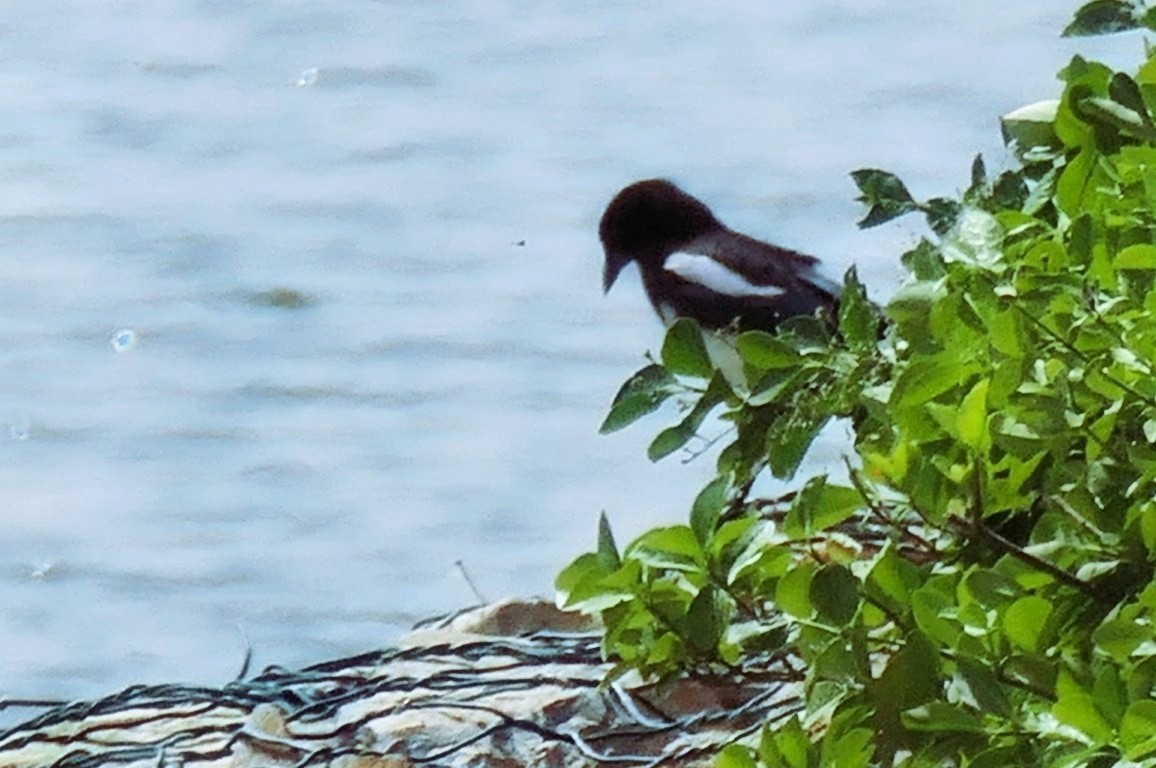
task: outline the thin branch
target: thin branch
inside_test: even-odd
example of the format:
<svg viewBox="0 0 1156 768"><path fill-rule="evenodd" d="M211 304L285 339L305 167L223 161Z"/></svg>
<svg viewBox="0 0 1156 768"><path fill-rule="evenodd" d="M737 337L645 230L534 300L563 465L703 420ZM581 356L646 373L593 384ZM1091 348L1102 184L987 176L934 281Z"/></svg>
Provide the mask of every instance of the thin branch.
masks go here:
<svg viewBox="0 0 1156 768"><path fill-rule="evenodd" d="M1057 700L1056 694L1051 690L1037 686L1020 678L1010 676L1006 671L997 666L993 668L994 675L1001 682L1053 702ZM940 655L952 661L958 662L959 656L955 650L948 648L939 648Z"/></svg>
<svg viewBox="0 0 1156 768"><path fill-rule="evenodd" d="M1086 364L1093 364L1094 360L1083 351L1078 349L1075 345L1018 304L1012 304L1018 312L1055 341ZM1151 406L1156 406L1156 399L1139 392L1130 385L1114 376L1106 370L1099 370L1100 375L1126 392Z"/></svg>
<svg viewBox="0 0 1156 768"><path fill-rule="evenodd" d="M477 586L465 567L463 560L459 559L453 563L457 568L476 598L478 599L479 603L483 605L488 602Z"/></svg>
<svg viewBox="0 0 1156 768"><path fill-rule="evenodd" d="M1089 597L1097 597L1097 591L1094 586L1063 569L1041 558L1026 551L1021 547L1005 538L982 522L972 528L974 533L993 547L1033 567L1050 575L1058 581L1074 588Z"/></svg>

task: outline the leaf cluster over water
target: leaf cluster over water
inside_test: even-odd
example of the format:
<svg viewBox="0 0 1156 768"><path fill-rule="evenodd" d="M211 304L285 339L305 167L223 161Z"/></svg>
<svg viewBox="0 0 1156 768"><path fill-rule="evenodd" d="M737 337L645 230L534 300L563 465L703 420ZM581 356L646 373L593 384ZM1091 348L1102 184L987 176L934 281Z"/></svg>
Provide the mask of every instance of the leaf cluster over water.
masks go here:
<svg viewBox="0 0 1156 768"><path fill-rule="evenodd" d="M890 172L864 169L853 173L871 227L911 213L926 218L929 235L901 257L910 277L885 307L873 305L853 270L848 272L835 328L814 318L792 318L777 333L707 334L687 319L670 326L660 356L623 384L601 429L612 433L675 401L682 416L650 443L652 460L701 448L702 434L721 444L715 477L694 499L688 523L649 531L619 550L604 518L596 551L580 556L557 578L561 604L601 616L614 676L634 672L659 679L694 674L749 676L778 660L790 670L800 701L783 719L723 750L720 766L1156 766L1156 120L1156 51L1133 73L1076 57L1060 72L1062 97L1018 110L1003 119L1004 136L1019 165L992 176L977 157L963 194L920 201ZM760 498L752 490L759 475L793 478L822 427L841 419L853 434L847 486L814 476L781 500ZM1156 28L1156 12L1136 2L1097 0L1080 8L1066 35Z"/></svg>

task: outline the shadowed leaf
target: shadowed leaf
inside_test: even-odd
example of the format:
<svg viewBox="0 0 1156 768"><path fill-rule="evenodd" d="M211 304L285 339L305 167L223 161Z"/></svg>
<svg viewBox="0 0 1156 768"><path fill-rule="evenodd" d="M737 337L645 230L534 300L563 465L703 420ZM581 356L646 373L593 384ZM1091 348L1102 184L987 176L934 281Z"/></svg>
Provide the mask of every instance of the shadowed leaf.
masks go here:
<svg viewBox="0 0 1156 768"><path fill-rule="evenodd" d="M861 228L870 228L884 223L904 214L917 210L919 207L903 183L895 174L877 169L862 169L850 173L861 193L859 200L869 207L868 214L857 224Z"/></svg>
<svg viewBox="0 0 1156 768"><path fill-rule="evenodd" d="M614 398L610 411L600 427L600 433L607 434L621 429L658 409L666 399L680 390L677 380L662 365L650 365L640 370L624 383Z"/></svg>
<svg viewBox="0 0 1156 768"><path fill-rule="evenodd" d="M713 368L703 338L701 330L696 322L688 318L679 318L671 325L666 334L662 350L662 360L668 371L675 374L704 379L710 378Z"/></svg>
<svg viewBox="0 0 1156 768"><path fill-rule="evenodd" d="M1134 4L1125 0L1094 0L1078 9L1073 20L1064 30L1062 34L1065 37L1102 35L1132 30L1137 28L1141 25L1134 12Z"/></svg>

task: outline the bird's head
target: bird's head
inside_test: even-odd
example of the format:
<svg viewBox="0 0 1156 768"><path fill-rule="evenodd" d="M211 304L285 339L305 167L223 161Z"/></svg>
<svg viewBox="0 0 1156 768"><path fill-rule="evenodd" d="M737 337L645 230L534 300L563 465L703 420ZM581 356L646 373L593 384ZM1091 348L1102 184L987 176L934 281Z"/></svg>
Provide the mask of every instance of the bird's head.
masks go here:
<svg viewBox="0 0 1156 768"><path fill-rule="evenodd" d="M622 269L631 261L637 261L641 267L660 267L667 255L699 236L722 226L705 205L667 180L653 179L634 183L621 190L609 204L600 221L599 234L605 253L603 280L604 291L609 291Z"/></svg>

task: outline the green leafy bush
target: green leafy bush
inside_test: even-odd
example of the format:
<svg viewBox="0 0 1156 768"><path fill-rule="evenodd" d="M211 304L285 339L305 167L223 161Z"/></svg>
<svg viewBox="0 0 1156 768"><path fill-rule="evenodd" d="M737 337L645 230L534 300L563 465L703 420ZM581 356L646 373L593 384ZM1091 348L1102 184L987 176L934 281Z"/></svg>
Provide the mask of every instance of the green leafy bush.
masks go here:
<svg viewBox="0 0 1156 768"><path fill-rule="evenodd" d="M596 552L581 556L557 578L561 604L602 616L614 672L668 678L690 674L757 674L773 669L797 687L798 702L758 738L728 747L718 759L721 766L1156 765L1156 123L1156 52L1132 75L1077 57L1061 71L1062 97L1009 114L1002 127L1020 166L991 177L977 157L967 190L957 197L918 201L897 177L881 170L854 172L871 227L912 212L925 216L931 235L902 257L911 277L884 308L871 304L853 269L848 274L835 330L812 318L793 318L775 334L706 335L689 319L671 325L660 355L622 386L601 429L615 432L675 400L683 417L655 437L648 452L654 461L683 450L703 428L721 433L716 476L694 499L688 524L652 530L619 551L604 518ZM794 477L818 431L831 420L847 419L855 435L849 487L814 476L788 497L766 500L751 493L756 476ZM1129 1L1098 0L1081 7L1066 35L1156 26L1156 13Z"/></svg>

